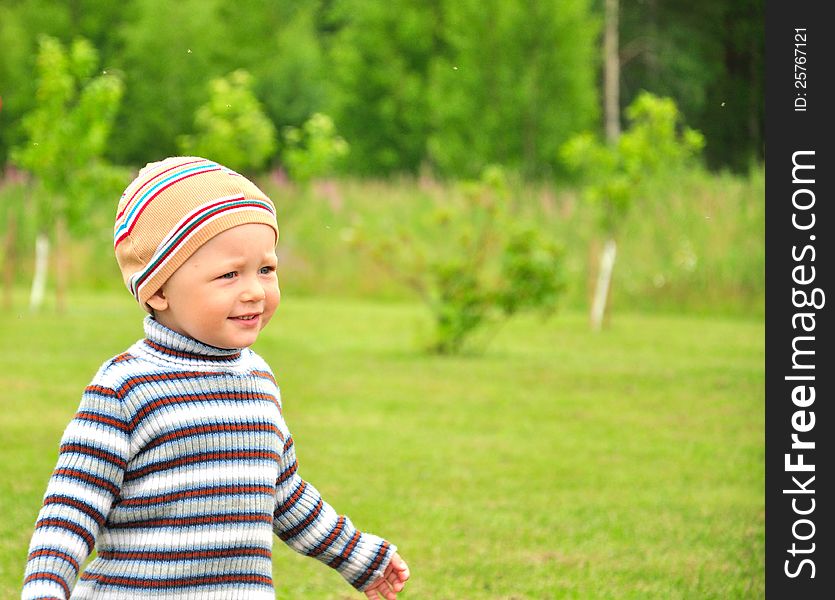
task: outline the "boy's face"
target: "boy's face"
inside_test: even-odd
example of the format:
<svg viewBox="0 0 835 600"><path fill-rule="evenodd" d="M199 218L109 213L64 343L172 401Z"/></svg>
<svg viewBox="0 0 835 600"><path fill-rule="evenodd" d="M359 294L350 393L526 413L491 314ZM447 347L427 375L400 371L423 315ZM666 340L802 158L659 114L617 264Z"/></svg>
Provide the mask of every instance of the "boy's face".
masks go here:
<svg viewBox="0 0 835 600"><path fill-rule="evenodd" d="M255 343L261 329L269 322L280 301L280 293L276 273L275 234L272 228L263 224L246 224L231 228L213 237L189 257L148 301L157 320L170 329L209 345L221 348L245 348Z"/></svg>

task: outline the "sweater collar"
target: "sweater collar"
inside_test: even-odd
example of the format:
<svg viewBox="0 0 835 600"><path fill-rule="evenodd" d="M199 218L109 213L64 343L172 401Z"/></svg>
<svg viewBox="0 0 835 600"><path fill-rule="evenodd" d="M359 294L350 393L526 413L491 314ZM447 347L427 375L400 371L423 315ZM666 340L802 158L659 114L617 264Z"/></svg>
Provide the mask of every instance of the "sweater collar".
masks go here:
<svg viewBox="0 0 835 600"><path fill-rule="evenodd" d="M181 334L166 327L149 315L144 318L144 326L145 338L143 342L147 350L155 354L168 358L207 361L229 364L241 358L241 349L225 349L212 346Z"/></svg>

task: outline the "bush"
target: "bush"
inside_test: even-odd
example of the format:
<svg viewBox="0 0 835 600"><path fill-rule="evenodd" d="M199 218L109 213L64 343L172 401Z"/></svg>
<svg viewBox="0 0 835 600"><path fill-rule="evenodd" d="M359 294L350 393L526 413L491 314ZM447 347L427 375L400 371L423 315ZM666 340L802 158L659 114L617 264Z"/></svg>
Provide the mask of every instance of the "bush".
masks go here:
<svg viewBox="0 0 835 600"><path fill-rule="evenodd" d="M511 213L506 179L500 168L490 167L483 174L481 181L464 183L443 204L435 205L419 227L400 224L391 234L363 232L352 237L355 246L365 251L391 274L410 288L430 310L434 324L434 335L429 345L431 351L444 354L460 352L478 330L495 328L517 313L528 310L539 311L546 317L555 310L564 286L561 247L534 225Z"/></svg>

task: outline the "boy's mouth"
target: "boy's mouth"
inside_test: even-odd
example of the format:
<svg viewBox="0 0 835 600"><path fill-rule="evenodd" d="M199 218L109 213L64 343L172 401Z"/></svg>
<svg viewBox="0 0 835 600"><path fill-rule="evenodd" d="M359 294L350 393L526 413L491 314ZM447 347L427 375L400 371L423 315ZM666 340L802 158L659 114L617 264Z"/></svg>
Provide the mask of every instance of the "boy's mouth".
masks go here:
<svg viewBox="0 0 835 600"><path fill-rule="evenodd" d="M254 313L256 314L251 314L235 316L236 317L230 317L230 319L242 321L251 321L257 319L260 315L260 313Z"/></svg>

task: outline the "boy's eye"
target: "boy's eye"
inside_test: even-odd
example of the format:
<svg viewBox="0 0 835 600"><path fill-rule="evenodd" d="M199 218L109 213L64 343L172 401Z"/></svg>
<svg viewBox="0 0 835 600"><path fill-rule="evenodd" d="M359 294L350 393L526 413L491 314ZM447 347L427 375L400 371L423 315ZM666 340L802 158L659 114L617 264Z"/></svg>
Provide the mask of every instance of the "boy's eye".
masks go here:
<svg viewBox="0 0 835 600"><path fill-rule="evenodd" d="M271 266L260 267L259 273L263 275L268 275L275 271L277 267Z"/></svg>
<svg viewBox="0 0 835 600"><path fill-rule="evenodd" d="M224 274L219 277L221 279L230 279L234 278L237 274L237 272L236 271L232 271Z"/></svg>

